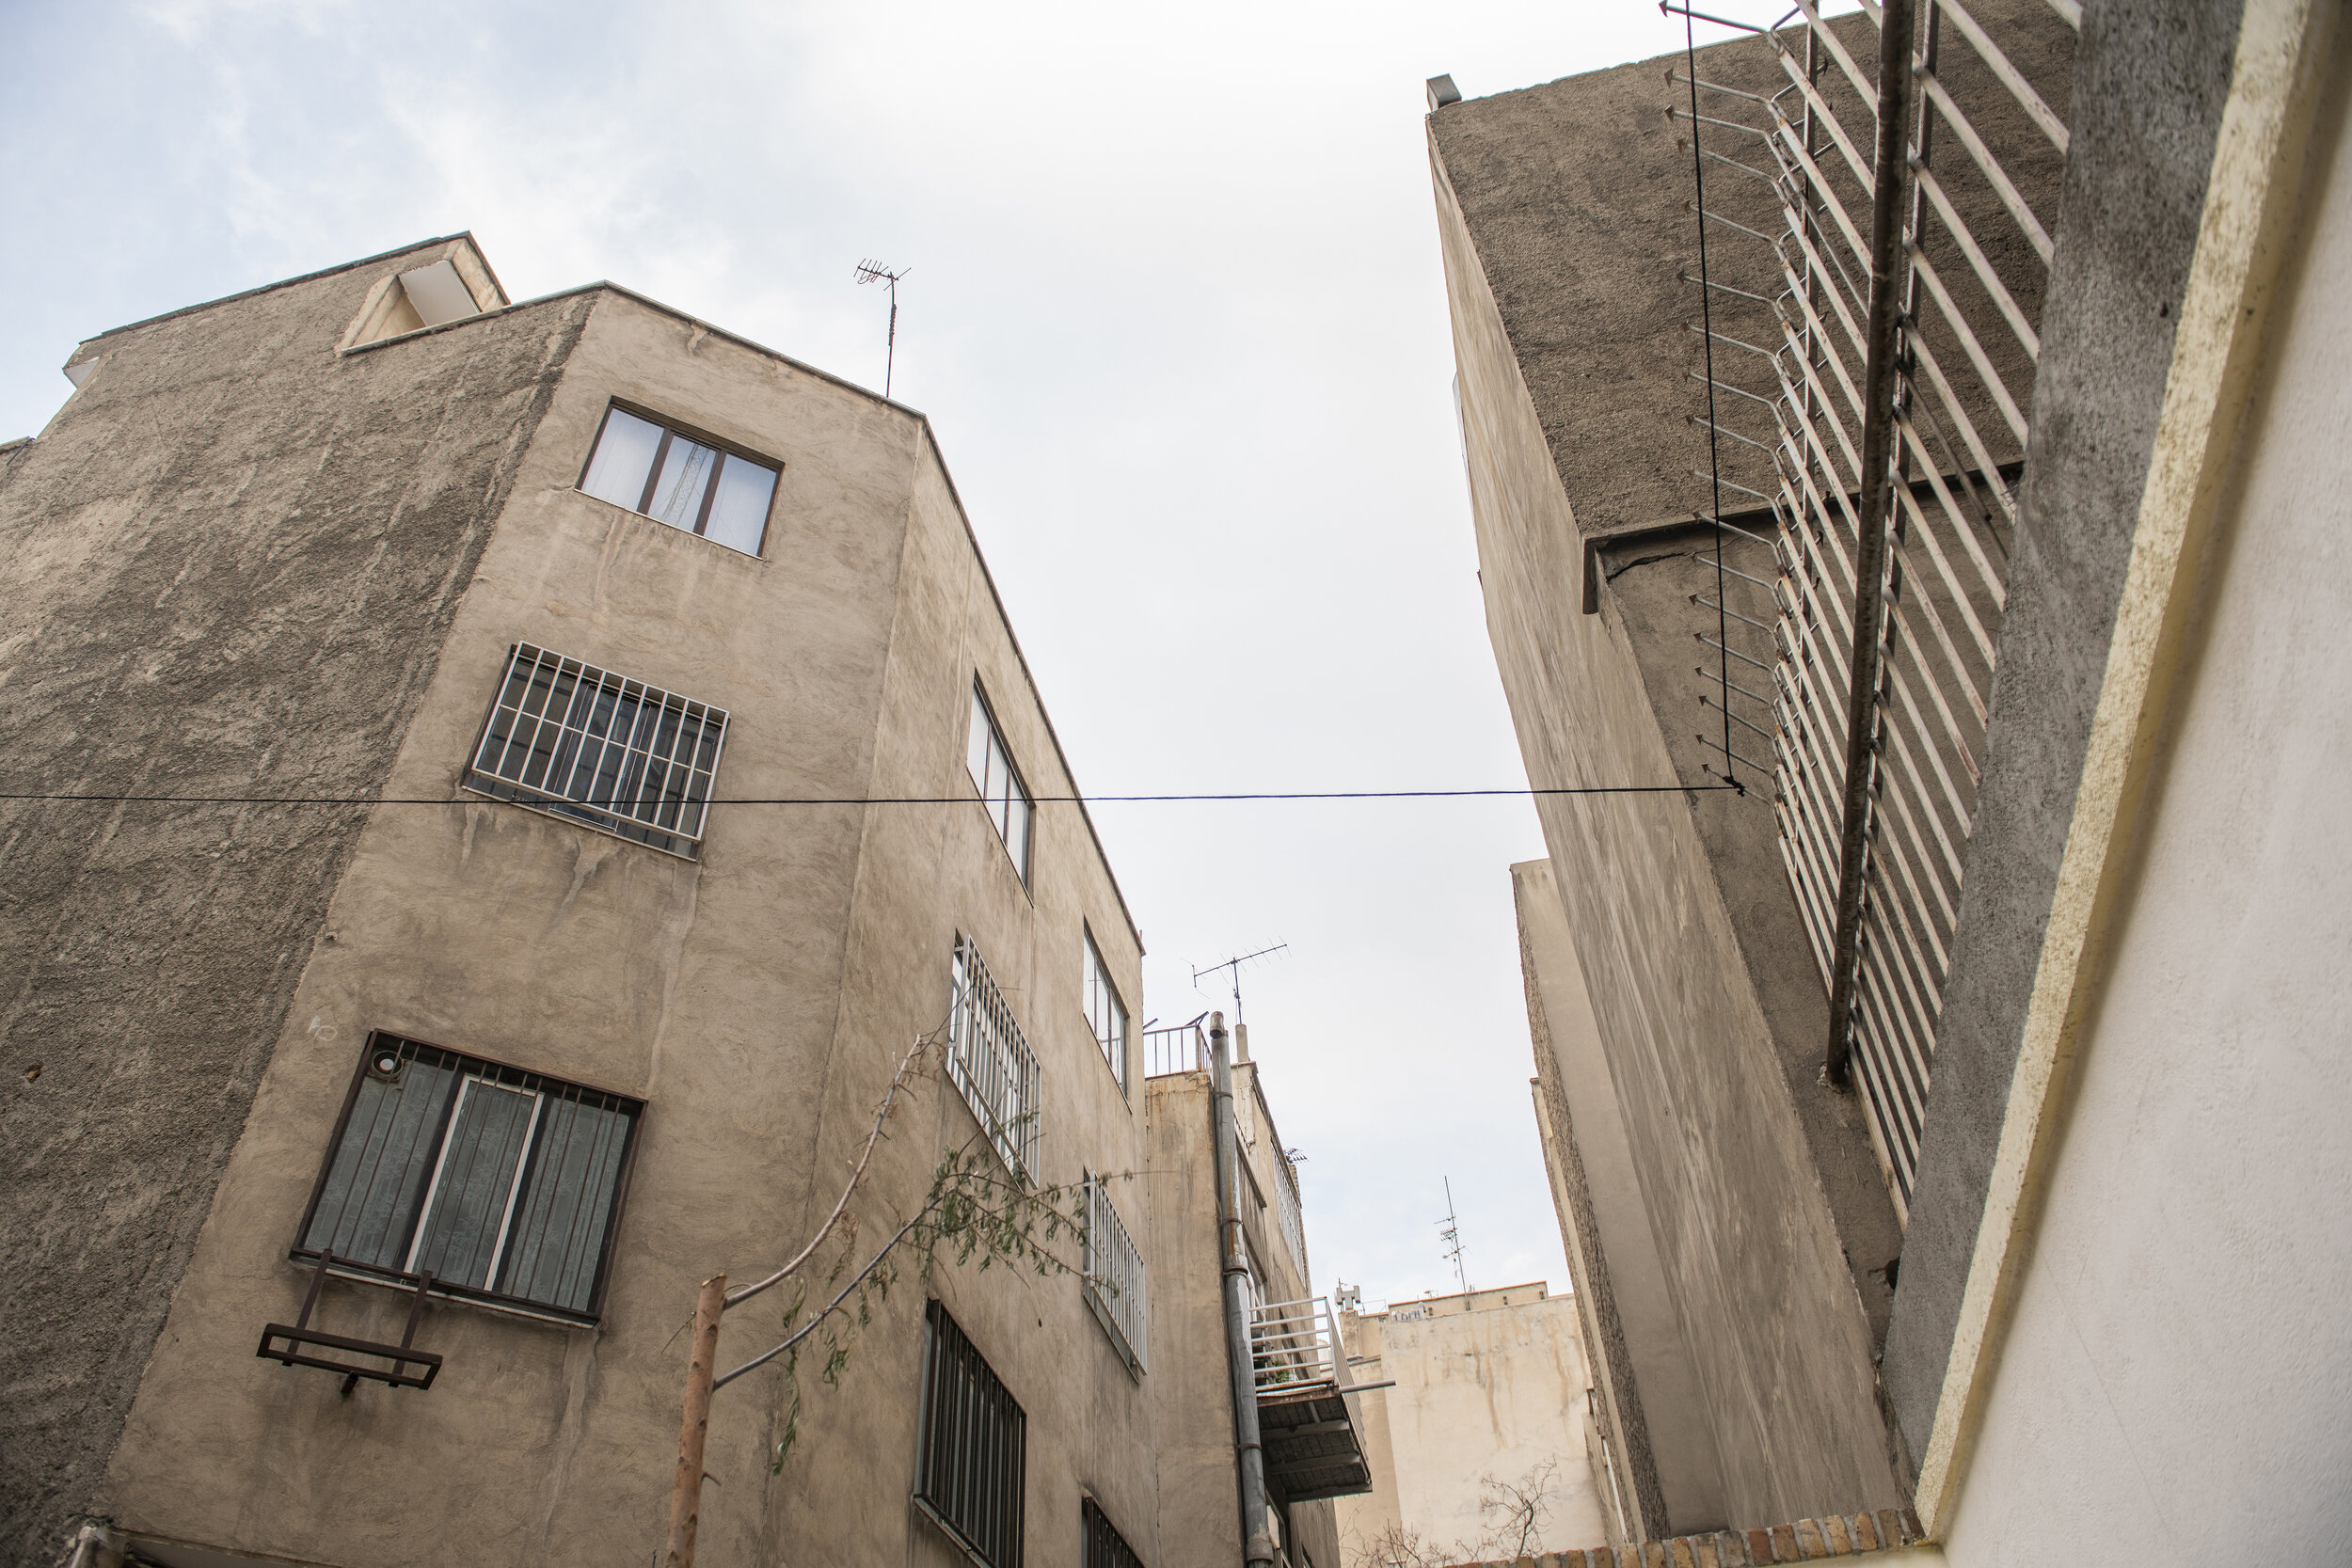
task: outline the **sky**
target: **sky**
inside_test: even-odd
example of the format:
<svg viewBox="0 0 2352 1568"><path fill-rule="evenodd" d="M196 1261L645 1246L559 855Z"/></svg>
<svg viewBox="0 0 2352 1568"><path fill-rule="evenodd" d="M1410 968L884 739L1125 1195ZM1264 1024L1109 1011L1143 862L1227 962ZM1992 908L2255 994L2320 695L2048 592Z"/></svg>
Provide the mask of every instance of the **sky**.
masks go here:
<svg viewBox="0 0 2352 1568"><path fill-rule="evenodd" d="M1 1L0 130L14 244L1 251L0 439L38 433L71 389L58 371L79 340L137 319L453 231L471 230L515 299L609 278L858 383L882 384L887 300L852 280L865 257L904 269L893 394L929 414L1081 787L1089 794L1521 787L1526 780L1484 630L1424 136L1424 79L1447 71L1470 98L1679 49L1682 24L1639 0L1328 5L570 4L345 4L333 0ZM1140 1017L1177 1023L1232 997L1194 968L1284 942L1241 974L1243 1008L1282 1141L1297 1149L1316 1289L1359 1284L1367 1305L1455 1288L1438 1233L1450 1180L1472 1286L1566 1279L1528 1093L1532 1066L1507 865L1544 853L1532 806L1511 800L1098 804L1093 815L1148 948ZM1769 21L1755 0L1719 0L1712 11Z"/></svg>

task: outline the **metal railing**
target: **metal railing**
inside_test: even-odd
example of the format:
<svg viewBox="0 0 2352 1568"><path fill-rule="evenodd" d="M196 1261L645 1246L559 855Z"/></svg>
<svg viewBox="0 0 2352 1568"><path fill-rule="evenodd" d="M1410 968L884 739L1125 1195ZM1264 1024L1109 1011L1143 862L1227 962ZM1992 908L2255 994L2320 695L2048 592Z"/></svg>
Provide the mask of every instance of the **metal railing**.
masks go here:
<svg viewBox="0 0 2352 1568"><path fill-rule="evenodd" d="M1161 1029L1147 1029L1142 1033L1147 1078L1210 1069L1210 1056L1206 1040L1197 1020L1190 1023Z"/></svg>
<svg viewBox="0 0 2352 1568"><path fill-rule="evenodd" d="M1747 510L1713 512L1725 575L1770 594L1769 623L1697 595L1709 616L1702 703L1726 773L1770 774L1779 852L1833 1004L1828 1073L1856 1082L1898 1210L1906 1215L1981 762L2056 202L2068 140L2064 120L2019 67L2021 37L1997 38L1959 0L1894 0L1830 27L1807 0L1799 23L1766 34L1783 84L1764 92L1675 74L1692 106L1674 109L1706 181L1753 176L1772 191L1776 224L1738 223L1703 197L1697 207L1719 261L1707 277L1709 418L1696 420L1709 436L1722 484ZM1877 55L1860 60L1839 34L1876 28L1882 52L1904 63L1882 87ZM2058 21L2079 27L2075 7L2050 0ZM1882 115L1901 134L1881 141Z"/></svg>
<svg viewBox="0 0 2352 1568"><path fill-rule="evenodd" d="M1275 1151L1277 1172L1275 1207L1281 1234L1303 1283L1311 1283L1303 1228L1303 1219L1295 1168L1286 1154L1278 1148Z"/></svg>
<svg viewBox="0 0 2352 1568"><path fill-rule="evenodd" d="M1025 1179L1034 1177L1039 1135L1041 1086L1038 1064L1009 1007L979 957L972 938L959 934L954 951L953 982L946 1063L950 1080L959 1087L990 1141L1013 1175Z"/></svg>
<svg viewBox="0 0 2352 1568"><path fill-rule="evenodd" d="M1145 1266L1139 1253L1110 1199L1103 1178L1089 1172L1085 1179L1086 1224L1082 1252L1082 1277L1087 1296L1130 1364L1139 1370L1145 1363L1148 1324Z"/></svg>
<svg viewBox="0 0 2352 1568"><path fill-rule="evenodd" d="M1253 1308L1250 1328L1253 1386L1260 1396L1293 1391L1316 1384L1341 1384L1344 1366L1337 1326L1327 1297L1314 1296L1293 1302L1260 1304Z"/></svg>

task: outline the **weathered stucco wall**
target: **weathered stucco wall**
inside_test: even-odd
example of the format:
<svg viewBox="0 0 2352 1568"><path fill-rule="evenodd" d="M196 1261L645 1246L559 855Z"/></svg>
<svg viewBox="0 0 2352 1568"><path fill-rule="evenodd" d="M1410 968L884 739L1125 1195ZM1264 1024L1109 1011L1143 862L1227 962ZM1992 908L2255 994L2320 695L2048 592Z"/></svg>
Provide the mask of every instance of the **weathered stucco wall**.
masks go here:
<svg viewBox="0 0 2352 1568"><path fill-rule="evenodd" d="M1703 813L1760 808L1726 794L1694 800L1677 794L1546 798L1538 804L1651 1221L1719 1446L1726 1521L1755 1523L1901 1502L1872 1375L1873 1333L1855 1279L1867 1261L1848 1259L1789 1074L1741 949L1746 934L1718 884L1697 818ZM1622 614L1581 614L1582 535L1447 172L1442 124L1461 104L1437 116L1438 206L1489 630L1532 784L1539 787L1676 783L1677 775Z"/></svg>
<svg viewBox="0 0 2352 1568"><path fill-rule="evenodd" d="M481 1555L523 1564L649 1555L664 1528L684 1359L676 1330L703 1276L753 1277L788 1256L831 1203L898 1055L946 1017L953 933L973 932L1038 1054L1045 1079L1044 1177L1140 1168L1142 1136L1079 1006L1081 918L1139 1012L1139 952L1093 840L1044 809L1025 890L979 807L716 807L700 860L682 860L524 809L459 796L457 783L513 640L532 640L730 710L721 799L962 794L965 725L976 662L1032 790L1073 793L938 459L918 417L614 291L605 289L476 571L389 783L393 793L452 803L376 811L339 891L112 1469L108 1505L134 1529L355 1567ZM602 1323L585 1329L437 1302L419 1338L449 1361L430 1392L365 1387L342 1401L335 1378L253 1358L259 1324L296 1311L305 1273L286 1259L366 1030L383 1027L647 1101ZM780 1480L768 1479L785 1400L773 1371L722 1391L712 1421L701 1538L712 1560L950 1560L953 1548L912 1510L925 1282L908 1275L860 1339L837 1391L806 1375L801 1438ZM1155 1546L1146 1401L1068 1278L946 1266L930 1282L1026 1410L1030 1549L1074 1548L1083 1484L1141 1550ZM765 559L748 558L575 491L598 417L619 395L784 463ZM870 1241L918 1202L941 1152L977 1131L958 1094L935 1075L914 1085L857 1213ZM333 1283L321 1307L331 1330L398 1337L403 1303L391 1291ZM766 1299L727 1319L722 1359L765 1348L789 1302ZM1149 1234L1141 1202L1120 1198L1129 1227ZM368 351L388 362L433 338Z"/></svg>
<svg viewBox="0 0 2352 1568"><path fill-rule="evenodd" d="M1541 1283L1423 1303L1392 1303L1391 1312L1343 1320L1372 1361L1358 1370L1363 1380L1394 1379L1397 1386L1362 1396L1368 1415L1377 1408L1388 1438L1389 1465L1375 1473L1375 1494L1339 1501L1343 1537L1351 1557L1372 1544L1391 1516L1417 1536L1433 1561L1521 1556L1508 1515L1481 1505L1509 1500L1508 1486L1534 1497L1542 1511L1539 1526L1524 1544L1529 1555L1606 1544L1610 1533L1587 1461L1581 1410L1588 1380L1573 1296L1549 1296Z"/></svg>
<svg viewBox="0 0 2352 1568"><path fill-rule="evenodd" d="M1602 1437L1626 1509L1623 1528L1627 1540L1664 1538L1725 1517L1716 1441L1654 1235L1552 864L1548 859L1511 867L1535 1063L1538 1117L1574 1285L1569 1299L1585 1321L1581 1339L1601 1404Z"/></svg>
<svg viewBox="0 0 2352 1568"><path fill-rule="evenodd" d="M2352 1196L2352 1061L2344 1051L2352 848L2341 819L2352 763L2352 572L2344 533L2352 484L2352 165L2343 8L2337 6L2323 100L2294 235L2209 549L2181 566L2197 583L2180 677L2147 806L2131 832L2132 875L2075 1056L2075 1078L2039 1224L1946 1547L1954 1565L2131 1565L2214 1560L2343 1562L2352 1547L2352 1256L2344 1223ZM2086 27L2086 46L2167 44L2176 111L2208 62L2171 52L2201 35L2204 18L2154 30L2092 14L2123 37ZM2028 1525L2063 1508L2078 1522L2061 1546ZM2114 310L2149 298L2119 290Z"/></svg>
<svg viewBox="0 0 2352 1568"><path fill-rule="evenodd" d="M382 353L338 357L335 348L376 279L456 247L439 241L225 304L179 313L93 340L76 356L97 367L44 434L0 469L0 713L10 790L219 798L367 795L379 789L437 666L439 646L586 313L583 300L555 300ZM0 808L0 1032L8 1066L0 1121L0 1557L48 1562L72 1513L89 1506L334 891L369 818L349 807L15 802Z"/></svg>

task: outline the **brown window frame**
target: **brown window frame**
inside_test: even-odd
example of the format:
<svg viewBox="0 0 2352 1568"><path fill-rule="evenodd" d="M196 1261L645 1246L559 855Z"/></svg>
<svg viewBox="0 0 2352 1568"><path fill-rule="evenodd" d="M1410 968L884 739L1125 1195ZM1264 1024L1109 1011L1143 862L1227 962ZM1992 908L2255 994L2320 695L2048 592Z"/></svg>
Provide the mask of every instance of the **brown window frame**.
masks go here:
<svg viewBox="0 0 2352 1568"><path fill-rule="evenodd" d="M777 476L763 517L758 546L749 558L765 561L765 545L772 527L774 512L781 496L784 462L628 400L609 397L575 483L575 491L600 500L583 488L615 408L660 428L663 432L637 502L627 509L656 521L649 510L673 438L679 436L730 456L771 470ZM706 531L724 465L717 465L706 483L691 535L707 539ZM720 541L709 541L740 555L744 553Z"/></svg>
<svg viewBox="0 0 2352 1568"><path fill-rule="evenodd" d="M575 1311L557 1305L437 1278L432 1283L433 1293L476 1302L506 1312L585 1327L600 1323L621 1222L628 1206L636 1161L643 1142L647 1102L638 1097L531 1070L389 1031L370 1030L323 1155L318 1173L287 1256L295 1260L315 1264L322 1251L306 1245L366 1083L374 1073L375 1059L387 1049L407 1048L411 1061L434 1054L465 1074L490 1077L502 1084L539 1085L599 1098L629 1108L628 1130L613 1185L587 1306ZM332 1271L340 1275L413 1287L420 1275L337 1255ZM435 1135L435 1159L455 1111L442 1112ZM529 1165L539 1151L535 1134L520 1158ZM426 1219L421 1202L409 1234Z"/></svg>

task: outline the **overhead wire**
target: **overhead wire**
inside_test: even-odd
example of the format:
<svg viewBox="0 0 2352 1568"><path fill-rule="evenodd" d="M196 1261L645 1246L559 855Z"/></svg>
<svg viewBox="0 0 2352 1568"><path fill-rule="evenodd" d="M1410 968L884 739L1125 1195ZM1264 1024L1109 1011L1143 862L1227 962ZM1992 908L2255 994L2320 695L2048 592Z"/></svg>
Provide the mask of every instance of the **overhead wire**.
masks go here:
<svg viewBox="0 0 2352 1568"><path fill-rule="evenodd" d="M1673 784L1409 790L1190 793L1032 796L1030 804L1073 803L1087 804L1504 798L1656 794L1742 787L1730 784ZM383 797L368 796L272 796L122 795L78 792L0 792L0 801L147 804L298 805L357 806L478 804L495 800L485 796ZM702 805L811 806L951 805L982 802L977 795L920 797L782 797L713 799ZM569 797L547 797L557 804L570 800Z"/></svg>

